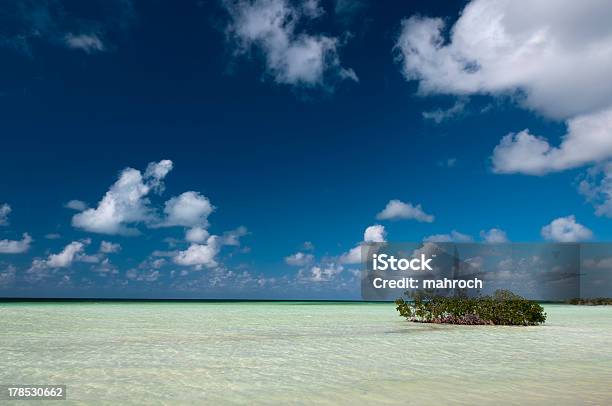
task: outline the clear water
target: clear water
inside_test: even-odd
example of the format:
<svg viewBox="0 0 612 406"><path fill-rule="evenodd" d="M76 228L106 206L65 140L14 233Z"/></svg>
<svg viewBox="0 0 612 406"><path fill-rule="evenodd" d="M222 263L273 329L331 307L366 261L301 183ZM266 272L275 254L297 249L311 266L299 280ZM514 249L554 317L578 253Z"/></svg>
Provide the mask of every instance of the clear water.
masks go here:
<svg viewBox="0 0 612 406"><path fill-rule="evenodd" d="M61 404L347 404L556 404L612 404L612 307L545 306L549 317L547 325L536 327L447 326L407 323L397 315L392 304L337 304L284 302L280 303L100 303L0 304L0 384L67 384L68 401Z"/></svg>

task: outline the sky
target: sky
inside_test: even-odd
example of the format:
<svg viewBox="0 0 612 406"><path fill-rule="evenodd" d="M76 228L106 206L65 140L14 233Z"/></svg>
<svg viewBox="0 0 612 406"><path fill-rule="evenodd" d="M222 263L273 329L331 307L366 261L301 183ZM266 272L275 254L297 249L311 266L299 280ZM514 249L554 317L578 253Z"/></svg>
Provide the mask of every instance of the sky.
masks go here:
<svg viewBox="0 0 612 406"><path fill-rule="evenodd" d="M612 241L612 180L612 4L604 1L494 1L243 0L160 1L114 0L82 2L71 0L19 0L0 4L0 296L41 297L210 298L255 299L359 299L359 246L360 242L445 241L522 242L541 241Z"/></svg>

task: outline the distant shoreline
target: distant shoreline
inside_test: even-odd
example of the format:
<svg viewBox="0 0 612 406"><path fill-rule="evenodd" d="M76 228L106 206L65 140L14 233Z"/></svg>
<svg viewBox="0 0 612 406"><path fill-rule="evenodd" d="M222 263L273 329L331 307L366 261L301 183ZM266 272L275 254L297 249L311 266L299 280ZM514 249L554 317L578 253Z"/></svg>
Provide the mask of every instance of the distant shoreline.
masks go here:
<svg viewBox="0 0 612 406"><path fill-rule="evenodd" d="M0 298L0 303L19 302L199 302L222 303L250 302L254 303L259 302L263 303L284 302L301 302L324 303L393 303L393 301L375 301L353 300L335 300L313 299L191 299L177 298L163 299L119 298L30 298L24 297L14 298L11 297L7 298Z"/></svg>
<svg viewBox="0 0 612 406"><path fill-rule="evenodd" d="M368 303L375 304L380 303L393 304L394 300L376 301L354 300L344 300L340 299L336 300L312 299L190 299L180 298L158 299L134 298L39 298L17 297L9 297L7 298L0 298L0 304L5 303L13 303L17 302L24 303L42 303L47 302L64 303L76 303L81 302L85 303L92 302L128 302L132 303L141 302L148 302L153 303L157 302L196 303L305 303L352 304L364 304ZM564 301L535 301L542 304L569 304Z"/></svg>

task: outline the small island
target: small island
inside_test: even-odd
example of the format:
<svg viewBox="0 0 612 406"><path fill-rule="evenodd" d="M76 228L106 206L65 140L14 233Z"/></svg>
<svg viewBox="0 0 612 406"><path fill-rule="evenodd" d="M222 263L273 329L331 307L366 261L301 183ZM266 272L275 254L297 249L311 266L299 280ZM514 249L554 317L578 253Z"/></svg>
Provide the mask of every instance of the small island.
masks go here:
<svg viewBox="0 0 612 406"><path fill-rule="evenodd" d="M602 305L612 305L612 298L608 297L601 297L597 298L575 298L567 301L568 304L575 305L599 306Z"/></svg>
<svg viewBox="0 0 612 406"><path fill-rule="evenodd" d="M461 296L447 297L420 292L408 295L412 300L406 301L402 298L398 298L395 302L397 310L401 316L412 322L447 324L474 325L505 325L528 326L538 325L544 323L546 319L546 314L542 306L536 302L526 299L507 290L498 290L491 296L482 296L471 298Z"/></svg>

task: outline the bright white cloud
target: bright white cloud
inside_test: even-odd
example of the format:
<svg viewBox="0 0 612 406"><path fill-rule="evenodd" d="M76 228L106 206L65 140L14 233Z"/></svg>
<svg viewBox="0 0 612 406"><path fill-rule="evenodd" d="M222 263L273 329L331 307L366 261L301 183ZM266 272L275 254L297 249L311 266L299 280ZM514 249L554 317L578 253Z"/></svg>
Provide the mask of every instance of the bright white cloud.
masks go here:
<svg viewBox="0 0 612 406"><path fill-rule="evenodd" d="M4 226L8 225L8 217L12 210L10 206L11 205L5 204L0 205L0 226Z"/></svg>
<svg viewBox="0 0 612 406"><path fill-rule="evenodd" d="M420 204L413 205L409 202L405 203L399 200L395 199L389 201L386 206L376 217L379 220L387 220L410 219L416 220L420 222L426 222L430 223L434 221L434 216L424 212Z"/></svg>
<svg viewBox="0 0 612 406"><path fill-rule="evenodd" d="M288 265L295 266L301 266L299 267L305 266L313 262L314 258L314 255L308 253L298 252L285 257L285 261Z"/></svg>
<svg viewBox="0 0 612 406"><path fill-rule="evenodd" d="M466 242L472 242L473 238L466 234L461 233L453 229L450 234L437 234L429 236L423 239L424 242L437 242L441 243L446 242L459 242L457 243Z"/></svg>
<svg viewBox="0 0 612 406"><path fill-rule="evenodd" d="M507 237L506 232L500 229L496 228L491 229L486 231L484 230L480 232L480 235L483 240L488 243L505 243L509 241Z"/></svg>
<svg viewBox="0 0 612 406"><path fill-rule="evenodd" d="M612 157L612 83L609 72L612 65L612 26L609 21L612 10L612 3L598 0L545 0L534 3L528 0L471 0L464 9L459 18L449 31L449 39L445 38L445 22L441 19L414 16L403 21L401 34L397 42L403 73L408 80L419 80L420 94L447 94L461 97L474 94L511 95L525 107L552 118L566 120L567 132L558 147L552 145L544 138L535 136L527 130L506 136L494 151L493 158L494 170L499 173L513 173L542 174L574 167Z"/></svg>
<svg viewBox="0 0 612 406"><path fill-rule="evenodd" d="M162 180L172 168L172 161L164 160L157 163L150 163L144 175L138 170L131 168L124 169L120 174L119 178L111 187L99 203L97 207L88 209L72 217L72 226L88 231L103 234L122 234L126 235L137 234L138 230L130 226L137 223L148 222L154 220L154 214L149 205L149 200L145 197L152 191L161 191L163 187Z"/></svg>
<svg viewBox="0 0 612 406"><path fill-rule="evenodd" d="M0 240L0 254L16 254L23 253L28 251L33 240L28 233L24 233L21 240L7 240L9 239Z"/></svg>
<svg viewBox="0 0 612 406"><path fill-rule="evenodd" d="M306 280L312 282L326 282L331 280L338 275L342 273L344 269L342 265L337 264L333 263L317 265L311 267L307 269L300 270L298 274L298 279Z"/></svg>
<svg viewBox="0 0 612 406"><path fill-rule="evenodd" d="M386 241L386 231L384 226L380 225L373 225L366 228L364 232L364 239L363 237L364 242L380 243Z"/></svg>
<svg viewBox="0 0 612 406"><path fill-rule="evenodd" d="M118 243L114 243L106 241L102 241L100 245L99 251L102 253L116 253L120 251L122 246Z"/></svg>
<svg viewBox="0 0 612 406"><path fill-rule="evenodd" d="M83 201L79 200L71 200L65 204L64 207L78 211L83 211L87 209L88 207L87 203Z"/></svg>
<svg viewBox="0 0 612 406"><path fill-rule="evenodd" d="M176 264L184 266L193 266L197 269L201 269L202 267L213 268L219 265L215 259L221 248L221 244L218 236L210 236L205 244L200 244L192 243L186 250L177 252L173 259Z"/></svg>
<svg viewBox="0 0 612 406"><path fill-rule="evenodd" d="M50 254L46 260L34 260L32 266L33 269L51 268L65 268L70 267L77 257L78 254L82 254L84 250L85 244L79 241L75 241L65 246L65 247L59 254Z"/></svg>
<svg viewBox="0 0 612 406"><path fill-rule="evenodd" d="M366 228L364 232L363 242L368 243L379 243L386 242L386 231L383 225L373 225ZM361 244L358 244L350 250L339 257L339 262L343 264L356 264L361 263Z"/></svg>
<svg viewBox="0 0 612 406"><path fill-rule="evenodd" d="M498 173L521 173L533 175L541 175L550 172L559 171L584 165L604 160L612 156L612 108L594 113L582 115L567 121L567 131L558 147L551 145L546 138L533 135L527 129L518 133L506 135L494 149L492 159L494 171Z"/></svg>
<svg viewBox="0 0 612 406"><path fill-rule="evenodd" d="M202 227L197 226L187 230L185 236L186 241L194 243L202 243L202 242L206 241L209 236L209 234L207 230Z"/></svg>
<svg viewBox="0 0 612 406"><path fill-rule="evenodd" d="M166 217L160 226L174 226L195 227L200 226L205 227L209 225L207 219L214 209L208 198L197 192L191 191L187 191L178 196L170 198L165 204L164 213Z"/></svg>
<svg viewBox="0 0 612 406"><path fill-rule="evenodd" d="M277 83L312 87L325 84L326 78L347 79L357 80L355 72L342 66L338 55L339 39L330 36L309 34L302 28L310 21L320 16L323 12L316 1L311 0L292 2L285 0L225 0L224 4L230 15L231 20L227 30L229 37L237 43L237 54L247 53L255 49L263 53L267 70Z"/></svg>
<svg viewBox="0 0 612 406"><path fill-rule="evenodd" d="M74 49L79 49L87 53L91 53L104 51L105 47L103 42L98 35L94 33L90 34L78 34L68 33L64 38L65 43L67 47Z"/></svg>
<svg viewBox="0 0 612 406"><path fill-rule="evenodd" d="M593 235L591 230L581 224L577 223L574 215L570 215L570 216L558 218L554 220L549 224L545 226L541 229L541 234L544 239L560 242L576 242L591 239Z"/></svg>
<svg viewBox="0 0 612 406"><path fill-rule="evenodd" d="M409 79L418 80L421 93L438 93L462 95L478 93L489 94L513 93L519 89L523 92L522 103L527 107L554 118L566 118L603 109L612 104L612 86L609 69L612 64L612 25L608 24L612 11L612 3L598 0L575 1L571 0L543 0L536 4L528 0L474 0L469 2L450 31L449 41L444 38L445 22L439 18L413 17L403 21L401 35L397 42L404 75Z"/></svg>

